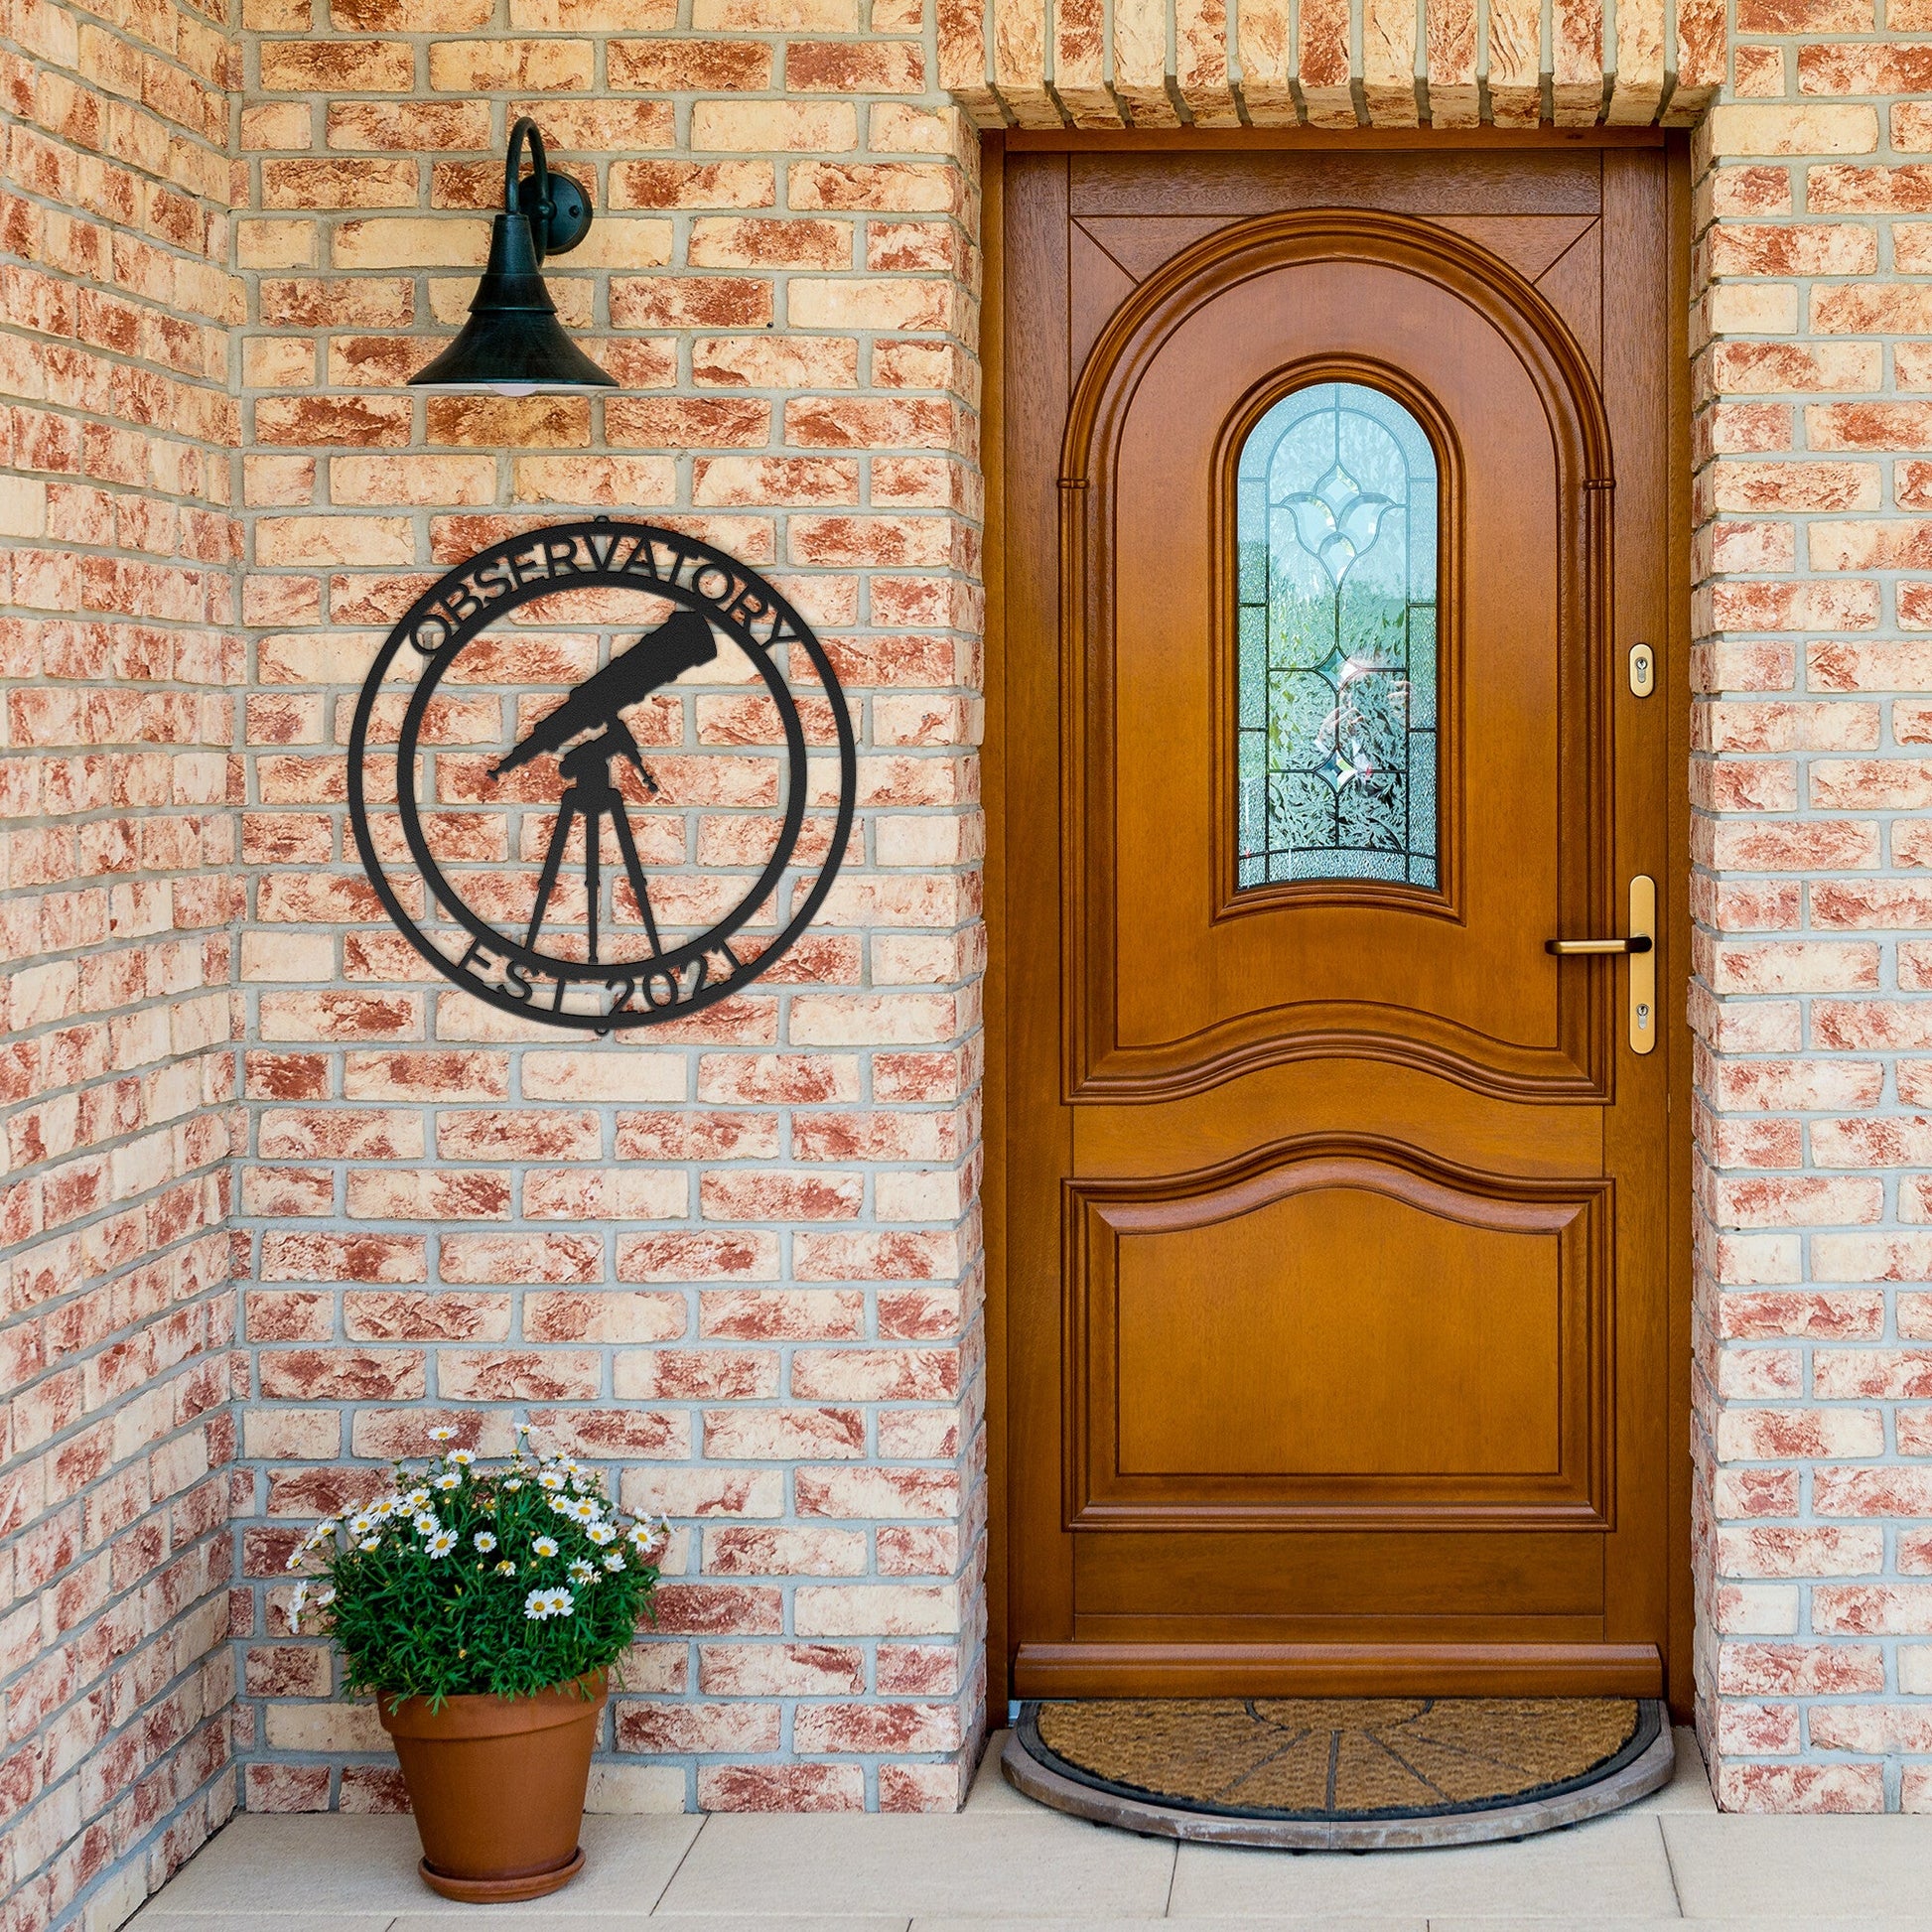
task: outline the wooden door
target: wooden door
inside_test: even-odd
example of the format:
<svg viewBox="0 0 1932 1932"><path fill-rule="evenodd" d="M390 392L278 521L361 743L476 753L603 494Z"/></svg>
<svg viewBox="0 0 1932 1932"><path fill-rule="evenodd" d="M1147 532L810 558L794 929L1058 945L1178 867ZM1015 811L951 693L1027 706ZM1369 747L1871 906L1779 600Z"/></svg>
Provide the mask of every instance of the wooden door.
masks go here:
<svg viewBox="0 0 1932 1932"><path fill-rule="evenodd" d="M1669 719L1686 677L1670 595L1670 166L1661 147L1495 152L1009 153L1004 174L1004 952L1009 1605L1015 1695L1661 1691L1670 1622L1673 1473L1688 1446L1673 1379L1670 1098L1687 969L1675 934ZM1664 910L1649 957L1551 955L1546 941L1627 937L1635 879L1658 882ZM1633 689L1630 649L1653 647L1651 696Z"/></svg>

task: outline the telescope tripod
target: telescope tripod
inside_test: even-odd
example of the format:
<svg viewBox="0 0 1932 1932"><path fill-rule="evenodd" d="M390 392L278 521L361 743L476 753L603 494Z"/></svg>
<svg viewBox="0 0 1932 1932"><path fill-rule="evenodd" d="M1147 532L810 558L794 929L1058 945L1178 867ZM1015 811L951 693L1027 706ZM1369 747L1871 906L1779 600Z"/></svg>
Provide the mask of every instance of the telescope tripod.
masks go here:
<svg viewBox="0 0 1932 1932"><path fill-rule="evenodd" d="M598 964L598 923L601 884L601 822L609 817L637 903L653 956L663 952L645 879L621 791L610 775L610 759L621 756L632 761L652 795L659 789L643 766L634 741L623 724L616 722L563 757L558 765L567 781L542 871L524 947L533 951L557 878L574 818L582 820L585 829L586 859L588 960Z"/></svg>

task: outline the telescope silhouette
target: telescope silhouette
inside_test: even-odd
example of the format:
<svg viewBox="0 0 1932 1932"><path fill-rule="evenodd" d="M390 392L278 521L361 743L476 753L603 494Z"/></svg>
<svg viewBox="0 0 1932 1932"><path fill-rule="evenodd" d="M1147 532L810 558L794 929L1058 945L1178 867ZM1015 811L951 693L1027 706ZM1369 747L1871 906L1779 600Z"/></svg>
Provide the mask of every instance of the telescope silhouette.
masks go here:
<svg viewBox="0 0 1932 1932"><path fill-rule="evenodd" d="M708 620L695 612L679 612L573 690L563 703L532 727L511 751L491 768L496 777L562 746L580 734L617 724L621 711L690 670L717 657L717 644Z"/></svg>
<svg viewBox="0 0 1932 1932"><path fill-rule="evenodd" d="M608 818L654 956L663 951L654 912L621 793L611 778L610 760L621 757L635 767L650 794L659 790L621 712L718 653L710 623L697 613L679 612L579 686L491 768L493 777L583 738L559 759L560 772L567 782L539 881L524 945L534 954L575 818L584 824L588 961L597 964L601 907L601 825Z"/></svg>

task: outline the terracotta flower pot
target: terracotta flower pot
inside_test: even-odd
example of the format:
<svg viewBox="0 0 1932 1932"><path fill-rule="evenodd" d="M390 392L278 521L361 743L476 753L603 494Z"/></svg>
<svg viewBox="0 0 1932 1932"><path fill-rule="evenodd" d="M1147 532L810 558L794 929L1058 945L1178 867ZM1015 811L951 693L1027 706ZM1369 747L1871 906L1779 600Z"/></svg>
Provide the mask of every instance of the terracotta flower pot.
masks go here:
<svg viewBox="0 0 1932 1932"><path fill-rule="evenodd" d="M513 1901L544 1895L568 1883L585 1862L578 1841L593 1750L607 1693L607 1673L597 1672L574 1686L555 1687L525 1699L467 1694L450 1698L435 1712L424 1698L406 1699L392 1712L388 1699L377 1699L379 1716L397 1750L425 1853L418 1867L427 1884L444 1896L471 1902Z"/></svg>

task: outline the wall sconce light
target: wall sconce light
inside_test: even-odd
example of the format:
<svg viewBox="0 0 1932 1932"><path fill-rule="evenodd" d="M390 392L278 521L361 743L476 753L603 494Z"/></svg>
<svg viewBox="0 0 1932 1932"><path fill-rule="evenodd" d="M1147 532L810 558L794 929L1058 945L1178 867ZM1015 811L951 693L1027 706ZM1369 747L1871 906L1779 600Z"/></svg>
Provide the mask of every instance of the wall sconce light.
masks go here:
<svg viewBox="0 0 1932 1932"><path fill-rule="evenodd" d="M565 253L582 242L592 222L591 205L575 180L549 173L542 136L532 120L523 116L511 128L505 171L504 211L494 217L488 256L466 324L449 347L413 378L409 386L512 395L618 386L616 380L579 348L563 331L539 269L546 256ZM535 172L519 180L521 150L527 137Z"/></svg>

